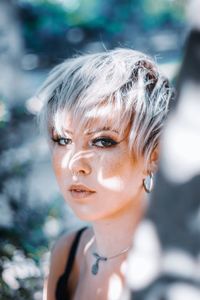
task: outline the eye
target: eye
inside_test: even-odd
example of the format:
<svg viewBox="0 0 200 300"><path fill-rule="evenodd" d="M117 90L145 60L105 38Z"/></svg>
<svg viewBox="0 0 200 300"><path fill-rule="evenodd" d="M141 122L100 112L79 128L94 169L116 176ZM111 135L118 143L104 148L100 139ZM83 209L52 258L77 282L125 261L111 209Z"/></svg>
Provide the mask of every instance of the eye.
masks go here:
<svg viewBox="0 0 200 300"><path fill-rule="evenodd" d="M100 148L107 148L117 145L115 144L119 144L111 138L103 137L99 137L101 138L97 138L93 140L92 141L92 145L93 145Z"/></svg>
<svg viewBox="0 0 200 300"><path fill-rule="evenodd" d="M55 137L57 138L52 138L52 140L56 143L61 146L65 146L71 144L72 142L72 140L68 138L60 137Z"/></svg>

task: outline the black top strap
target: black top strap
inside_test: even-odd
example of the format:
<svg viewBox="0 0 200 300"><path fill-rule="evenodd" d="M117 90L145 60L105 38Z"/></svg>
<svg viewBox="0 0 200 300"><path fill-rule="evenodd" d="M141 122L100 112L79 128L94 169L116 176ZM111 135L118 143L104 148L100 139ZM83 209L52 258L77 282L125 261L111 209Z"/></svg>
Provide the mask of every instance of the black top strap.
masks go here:
<svg viewBox="0 0 200 300"><path fill-rule="evenodd" d="M66 266L65 271L64 273L68 275L68 277L71 272L73 265L77 250L80 238L83 232L87 227L84 227L82 228L78 231L74 240L71 247L68 259Z"/></svg>
<svg viewBox="0 0 200 300"><path fill-rule="evenodd" d="M69 298L67 289L67 285L70 274L72 270L77 250L79 244L80 238L84 230L88 228L86 227L82 227L77 233L71 247L66 265L64 273L61 275L57 283L56 290L56 300L68 300Z"/></svg>

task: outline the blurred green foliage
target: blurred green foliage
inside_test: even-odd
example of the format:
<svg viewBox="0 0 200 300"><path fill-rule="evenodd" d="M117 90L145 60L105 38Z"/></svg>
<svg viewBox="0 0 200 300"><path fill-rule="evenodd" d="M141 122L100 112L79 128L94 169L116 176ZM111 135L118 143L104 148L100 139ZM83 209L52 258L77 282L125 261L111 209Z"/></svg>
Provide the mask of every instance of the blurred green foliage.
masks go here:
<svg viewBox="0 0 200 300"><path fill-rule="evenodd" d="M108 1L104 0L53 0L18 0L26 45L28 50L43 55L43 64L45 59L44 55L51 57L49 61L53 63L57 55L57 60L61 60L74 53L74 50L83 50L86 44L92 42L101 42L105 43L107 48L111 48L123 44L134 42L138 35L145 37L149 32L163 30L163 29L176 31L174 29L184 26L185 20L185 0L159 0L155 1L151 0L112 0ZM78 28L80 37L76 38L77 32L72 32L72 28Z"/></svg>
<svg viewBox="0 0 200 300"><path fill-rule="evenodd" d="M178 22L184 22L185 20L185 0L181 1L165 0L159 0L155 1L151 0L142 0L144 1L140 1L141 5L141 7L144 13L143 17L143 21L146 28L146 29L150 30L152 28L158 28L163 26L164 25L172 23L172 24Z"/></svg>
<svg viewBox="0 0 200 300"><path fill-rule="evenodd" d="M44 222L44 217L47 212L46 208L42 207L39 210L31 209L27 202L27 175L31 168L32 161L30 155L24 155L22 150L10 136L13 131L20 137L20 125L28 119L22 107L10 109L10 116L9 120L1 117L0 123L1 125L0 132L1 136L0 157L1 161L0 174L1 220L0 229L0 299L5 300L18 299L33 299L33 291L41 289L41 280L37 279L42 276L39 270L39 265L41 254L47 251L48 242L47 238L41 229ZM17 261L18 263L18 268L24 268L24 272L17 270ZM4 105L4 110L6 110L6 103L0 105Z"/></svg>
<svg viewBox="0 0 200 300"><path fill-rule="evenodd" d="M61 218L61 208L59 206L60 202L56 198L56 206L53 199L46 204L39 199L36 192L35 196L35 203L30 203L29 198L29 187L30 174L34 163L32 145L27 146L24 138L32 134L32 126L30 121L33 121L33 116L27 112L23 105L8 108L5 102L3 108L9 110L10 118L0 120L1 127L0 128L1 141L0 148L0 207L1 214L0 223L0 300L26 300L41 299L42 287L45 274L45 263L47 264L48 259L47 255L49 250L50 244L55 238L50 236L45 228L50 220L55 220Z"/></svg>

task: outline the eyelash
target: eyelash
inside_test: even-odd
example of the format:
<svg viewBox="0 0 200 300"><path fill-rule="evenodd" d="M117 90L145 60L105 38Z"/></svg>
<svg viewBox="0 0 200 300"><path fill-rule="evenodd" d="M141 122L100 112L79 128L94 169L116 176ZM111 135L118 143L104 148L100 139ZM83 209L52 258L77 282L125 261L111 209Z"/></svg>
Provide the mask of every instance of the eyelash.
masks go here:
<svg viewBox="0 0 200 300"><path fill-rule="evenodd" d="M99 137L92 140L92 145L93 145L99 148L108 148L116 146L119 143L117 142L111 138L107 137ZM97 146L96 144L99 142L107 143L107 145L103 144L105 145L102 144L101 146L99 145Z"/></svg>
<svg viewBox="0 0 200 300"><path fill-rule="evenodd" d="M68 145L72 143L72 140L68 138L59 137L53 138L52 136L52 140L55 144L56 143L60 146L64 146ZM61 144L61 141L65 142L63 143L65 144ZM67 144L66 142L67 140Z"/></svg>
<svg viewBox="0 0 200 300"><path fill-rule="evenodd" d="M107 137L99 137L94 139L93 139L90 144L98 148L110 148L115 146L119 143L117 142L111 138ZM54 138L52 138L53 142L58 144L60 146L66 146L72 144L72 140L68 138L58 137ZM101 145L97 145L100 141ZM62 141L63 143L63 144L61 143Z"/></svg>

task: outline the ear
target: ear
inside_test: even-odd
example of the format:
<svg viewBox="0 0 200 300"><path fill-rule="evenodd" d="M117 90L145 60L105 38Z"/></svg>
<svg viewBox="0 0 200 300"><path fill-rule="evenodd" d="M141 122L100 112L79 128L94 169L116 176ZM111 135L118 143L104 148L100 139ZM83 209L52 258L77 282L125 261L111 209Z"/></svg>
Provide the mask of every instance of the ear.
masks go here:
<svg viewBox="0 0 200 300"><path fill-rule="evenodd" d="M159 159L160 149L159 144L157 147L156 145L156 149L155 147L151 154L149 164L149 169L148 167L149 171L150 171L154 173L156 173L158 168L158 163Z"/></svg>

